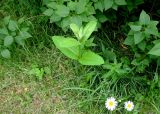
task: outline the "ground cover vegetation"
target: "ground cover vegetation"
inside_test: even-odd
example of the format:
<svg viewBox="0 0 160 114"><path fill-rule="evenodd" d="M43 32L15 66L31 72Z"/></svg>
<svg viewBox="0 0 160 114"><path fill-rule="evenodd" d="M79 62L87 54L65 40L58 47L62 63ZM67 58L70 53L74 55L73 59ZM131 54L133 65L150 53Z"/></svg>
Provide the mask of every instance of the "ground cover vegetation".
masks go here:
<svg viewBox="0 0 160 114"><path fill-rule="evenodd" d="M42 113L65 114L160 114L160 80L159 76L160 56L160 34L159 30L160 4L159 0L1 0L0 3L0 86L0 113Z"/></svg>

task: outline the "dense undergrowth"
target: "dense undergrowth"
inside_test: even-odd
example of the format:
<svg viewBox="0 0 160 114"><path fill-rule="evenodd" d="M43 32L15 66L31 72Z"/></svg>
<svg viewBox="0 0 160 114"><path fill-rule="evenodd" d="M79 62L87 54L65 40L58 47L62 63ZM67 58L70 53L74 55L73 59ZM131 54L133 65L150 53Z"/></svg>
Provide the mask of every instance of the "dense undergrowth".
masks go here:
<svg viewBox="0 0 160 114"><path fill-rule="evenodd" d="M160 13L158 0L71 0L2 0L0 3L0 51L1 55L0 62L0 103L0 113L39 113L72 114L104 114L108 113L123 114L160 114L160 81L159 77L160 53L160 44L159 21ZM114 111L109 111L105 106L106 98L113 97L117 99L118 105ZM134 103L134 109L130 112L124 108L124 102L131 101Z"/></svg>

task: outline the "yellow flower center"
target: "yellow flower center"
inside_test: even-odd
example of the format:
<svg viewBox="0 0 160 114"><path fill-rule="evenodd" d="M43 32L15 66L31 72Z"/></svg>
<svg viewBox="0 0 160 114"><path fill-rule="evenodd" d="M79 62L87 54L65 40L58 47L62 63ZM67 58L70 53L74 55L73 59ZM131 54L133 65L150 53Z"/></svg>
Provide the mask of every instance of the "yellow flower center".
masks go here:
<svg viewBox="0 0 160 114"><path fill-rule="evenodd" d="M110 108L111 107L115 104L111 101L109 103Z"/></svg>
<svg viewBox="0 0 160 114"><path fill-rule="evenodd" d="M131 104L127 104L129 105L126 107L131 108Z"/></svg>

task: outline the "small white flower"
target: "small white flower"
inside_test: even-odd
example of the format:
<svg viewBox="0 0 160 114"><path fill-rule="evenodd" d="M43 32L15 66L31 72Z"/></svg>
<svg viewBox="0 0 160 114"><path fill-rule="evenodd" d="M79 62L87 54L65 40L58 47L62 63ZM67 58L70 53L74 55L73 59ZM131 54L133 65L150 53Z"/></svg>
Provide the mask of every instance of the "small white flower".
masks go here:
<svg viewBox="0 0 160 114"><path fill-rule="evenodd" d="M111 111L112 111L117 107L118 103L115 99L116 98L111 97L107 99L105 103L106 108Z"/></svg>
<svg viewBox="0 0 160 114"><path fill-rule="evenodd" d="M124 103L124 106L126 110L131 111L134 109L134 105L132 101L128 101Z"/></svg>

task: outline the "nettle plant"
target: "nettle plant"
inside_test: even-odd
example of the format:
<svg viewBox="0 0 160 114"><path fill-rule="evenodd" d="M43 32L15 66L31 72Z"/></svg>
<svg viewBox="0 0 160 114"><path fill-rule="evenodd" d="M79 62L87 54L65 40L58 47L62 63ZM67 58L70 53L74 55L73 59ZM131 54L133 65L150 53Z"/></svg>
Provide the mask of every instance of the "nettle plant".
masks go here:
<svg viewBox="0 0 160 114"><path fill-rule="evenodd" d="M0 27L0 52L1 56L5 58L9 58L11 57L11 53L10 51L12 50L13 46L14 45L18 44L22 46L24 46L25 42L26 39L32 37L29 32L28 33L30 23L25 21L24 18L21 18L17 21L11 19L10 16L8 16L4 18L1 22L2 22Z"/></svg>
<svg viewBox="0 0 160 114"><path fill-rule="evenodd" d="M58 36L54 36L52 37L53 41L56 46L63 54L72 59L76 60L83 65L99 65L104 64L104 62L103 58L89 49L89 47L96 45L93 42L93 38L89 38L91 34L96 28L97 22L95 21L91 21L84 27L79 27L75 24L71 24L70 27L73 32L75 35L77 39L70 37Z"/></svg>
<svg viewBox="0 0 160 114"><path fill-rule="evenodd" d="M124 44L131 46L134 53L135 53L134 57L134 61L133 59L132 64L139 66L138 69L140 71L144 71L144 68L147 66L149 66L149 62L150 64L152 58L154 58L153 55L160 56L160 41L159 39L160 35L159 35L157 27L158 21L155 21L151 20L149 15L144 11L142 11L140 15L139 20L138 22L133 22L129 23L129 25L131 29L128 34L126 40L125 38Z"/></svg>
<svg viewBox="0 0 160 114"><path fill-rule="evenodd" d="M65 31L68 30L65 28L69 28L69 25L73 23L79 26L80 27L83 25L81 24L91 21L97 21L99 26L104 22L108 20L107 16L104 13L104 11L111 9L117 10L119 5L120 6L127 5L128 2L129 4L129 8L131 9L133 8L130 6L138 5L134 2L133 2L130 0L127 2L124 0L73 0L75 1L69 0L43 0L43 4L45 5L45 9L43 13L45 15L49 17L50 21L50 23L55 23ZM141 1L143 0L139 0Z"/></svg>

